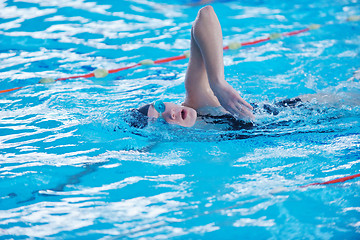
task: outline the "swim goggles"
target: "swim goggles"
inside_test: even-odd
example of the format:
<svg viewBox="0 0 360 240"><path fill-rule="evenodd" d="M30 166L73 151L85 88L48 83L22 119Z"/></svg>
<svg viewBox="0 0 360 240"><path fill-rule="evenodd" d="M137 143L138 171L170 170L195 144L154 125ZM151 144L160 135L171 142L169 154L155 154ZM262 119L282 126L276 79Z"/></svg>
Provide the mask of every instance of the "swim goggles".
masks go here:
<svg viewBox="0 0 360 240"><path fill-rule="evenodd" d="M160 116L161 116L164 111L165 113L165 109L166 107L164 103L165 102L163 102L159 100L155 102L154 101L153 105L156 111L159 112Z"/></svg>

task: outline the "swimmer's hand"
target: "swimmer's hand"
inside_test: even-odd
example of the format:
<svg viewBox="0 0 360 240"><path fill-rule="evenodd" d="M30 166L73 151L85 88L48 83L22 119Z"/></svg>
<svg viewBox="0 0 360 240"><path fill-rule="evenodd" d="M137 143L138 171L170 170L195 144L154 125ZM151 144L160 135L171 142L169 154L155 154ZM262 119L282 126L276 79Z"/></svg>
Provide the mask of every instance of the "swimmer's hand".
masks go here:
<svg viewBox="0 0 360 240"><path fill-rule="evenodd" d="M215 95L218 99L222 107L224 108L232 114L235 118L243 120L248 121L254 120L255 118L252 112L253 108L249 103L247 103L231 85L225 81L221 81L221 83L214 84L213 83L211 87Z"/></svg>

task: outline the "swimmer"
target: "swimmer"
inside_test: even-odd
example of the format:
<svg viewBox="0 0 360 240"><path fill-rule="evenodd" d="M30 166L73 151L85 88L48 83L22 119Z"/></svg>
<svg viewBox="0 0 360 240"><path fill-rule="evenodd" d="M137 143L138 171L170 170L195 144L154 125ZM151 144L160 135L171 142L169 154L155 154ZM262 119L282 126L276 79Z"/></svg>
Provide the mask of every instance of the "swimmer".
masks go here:
<svg viewBox="0 0 360 240"><path fill-rule="evenodd" d="M180 106L170 102L159 101L131 110L131 120L127 122L132 126L139 128L147 126L149 120L154 119L162 119L166 122L184 127L192 127L200 119L207 123L225 123L229 125L229 129L248 129L253 127L252 123L255 118L253 112L259 111L260 107L255 104L250 104L242 98L236 90L225 80L224 73L223 53L222 30L218 19L212 7L206 6L200 9L191 29L191 38L190 57L185 77L186 98ZM273 105L264 104L261 108L266 112L273 115L277 115L281 107L296 107L301 106L304 101L308 102L319 96L312 94L284 100Z"/></svg>
<svg viewBox="0 0 360 240"><path fill-rule="evenodd" d="M224 73L223 53L222 30L218 19L212 7L207 6L200 9L191 30L191 40L190 57L186 73L185 80L186 97L182 105L178 105L168 102L157 102L153 104L148 104L135 110L150 119L160 118L164 119L167 123L179 125L185 127L192 127L195 123L199 115L213 114L217 115L226 114L230 114L239 119L246 121L254 120L253 107L241 97L237 91L225 80Z"/></svg>

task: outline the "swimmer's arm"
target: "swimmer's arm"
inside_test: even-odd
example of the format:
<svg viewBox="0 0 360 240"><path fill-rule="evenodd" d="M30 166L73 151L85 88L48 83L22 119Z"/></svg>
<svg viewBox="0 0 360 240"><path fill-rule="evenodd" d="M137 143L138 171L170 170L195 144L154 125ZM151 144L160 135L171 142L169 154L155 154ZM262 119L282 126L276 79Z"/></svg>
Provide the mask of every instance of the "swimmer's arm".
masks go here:
<svg viewBox="0 0 360 240"><path fill-rule="evenodd" d="M208 78L207 71L201 50L199 46L194 37L194 35L199 34L194 30L204 27L211 24L210 22L206 23L206 17L209 13L209 6L200 10L191 30L191 40L190 57L186 74L185 79L186 97L184 105L197 109L207 106L217 107L220 106L220 103L210 87ZM217 58L216 63L212 63L217 66L218 66L219 70L217 71L221 71L221 67L223 63Z"/></svg>
<svg viewBox="0 0 360 240"><path fill-rule="evenodd" d="M191 55L188 70L185 79L185 85L187 92L187 99L196 103L197 108L205 106L222 106L232 114L242 119L253 119L252 109L251 105L241 98L235 89L225 81L224 72L222 34L221 27L217 17L212 7L206 6L200 10L198 15L194 23L192 31L191 48Z"/></svg>

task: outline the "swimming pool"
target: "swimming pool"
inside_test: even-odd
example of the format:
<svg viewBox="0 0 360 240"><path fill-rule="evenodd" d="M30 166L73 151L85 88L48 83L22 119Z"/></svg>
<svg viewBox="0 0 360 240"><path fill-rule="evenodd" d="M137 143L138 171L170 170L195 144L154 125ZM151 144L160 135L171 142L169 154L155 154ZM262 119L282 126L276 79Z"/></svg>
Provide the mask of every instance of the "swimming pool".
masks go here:
<svg viewBox="0 0 360 240"><path fill-rule="evenodd" d="M260 114L257 121L260 127L252 130L232 131L181 128L155 125L143 130L132 129L123 121L126 110L160 99L180 103L185 93L183 82L187 61L183 60L152 66L143 66L111 74L104 78L73 79L49 84L37 84L40 78L58 78L90 73L97 68L116 69L147 59L157 59L180 55L189 48L190 28L200 6L191 7L179 0L166 3L144 0L124 1L75 0L71 1L17 0L0 2L0 90L18 87L24 88L0 95L0 238L59 239L271 239L358 239L360 235L360 212L359 179L331 185L300 187L315 182L322 182L359 173L360 164L359 107L354 104L360 93L359 79L350 79L360 66L360 22L346 22L347 17L360 14L359 1L295 1L281 2L268 0L216 3L212 4L223 26L224 46L236 40L243 42L266 37L270 33L300 30L314 23L323 25L320 29L224 53L226 79L238 90L247 101L262 104L311 93L332 94L344 100L339 106L331 107L314 103L307 109L289 109L276 116Z"/></svg>

